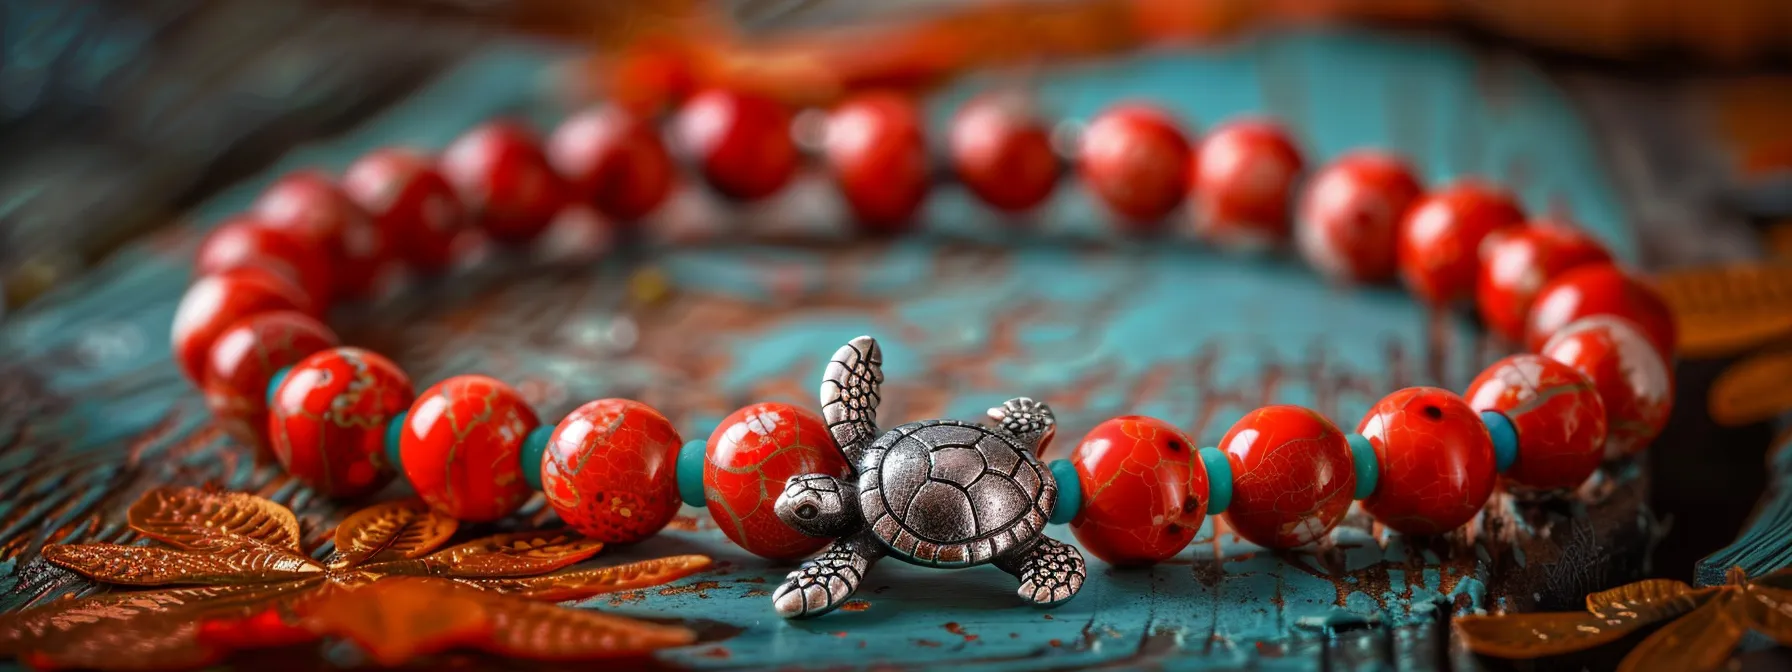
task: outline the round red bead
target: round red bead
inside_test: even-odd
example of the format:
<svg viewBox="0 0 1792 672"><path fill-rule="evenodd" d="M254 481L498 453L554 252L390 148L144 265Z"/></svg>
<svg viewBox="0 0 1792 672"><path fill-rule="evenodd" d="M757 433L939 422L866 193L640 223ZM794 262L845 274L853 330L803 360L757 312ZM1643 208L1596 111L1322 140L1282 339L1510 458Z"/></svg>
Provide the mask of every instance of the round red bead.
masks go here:
<svg viewBox="0 0 1792 672"><path fill-rule="evenodd" d="M284 278L264 268L248 266L230 269L197 279L189 288L179 304L174 317L171 337L175 358L185 375L196 383L203 383L209 353L218 336L237 321L265 312L291 310L311 315L315 314L310 300L300 288Z"/></svg>
<svg viewBox="0 0 1792 672"><path fill-rule="evenodd" d="M668 524L681 506L675 469L682 441L669 420L641 402L623 399L601 399L576 408L552 430L543 456L541 479L545 496L563 521L586 537L609 543L631 543L652 536Z"/></svg>
<svg viewBox="0 0 1792 672"><path fill-rule="evenodd" d="M781 103L755 94L721 89L712 89L696 95L686 102L674 122L680 148L692 156L710 186L725 196L740 200L756 200L773 194L787 184L796 172L799 156L791 134L790 112Z"/></svg>
<svg viewBox="0 0 1792 672"><path fill-rule="evenodd" d="M1215 242L1255 247L1285 241L1289 235L1289 205L1294 187L1303 169L1303 159L1290 134L1281 124L1265 119L1243 119L1219 126L1201 142L1195 153L1192 182L1196 234Z"/></svg>
<svg viewBox="0 0 1792 672"><path fill-rule="evenodd" d="M671 194L676 180L676 169L655 125L620 108L612 106L587 110L564 121L548 140L547 155L550 164L565 180L571 193L568 198L583 199L608 218L623 223L631 223L649 214Z"/></svg>
<svg viewBox="0 0 1792 672"><path fill-rule="evenodd" d="M1671 413L1674 392L1671 368L1642 332L1631 322L1612 316L1595 316L1578 320L1561 329L1539 351L1541 355L1571 367L1590 379L1603 404L1607 429L1603 456L1613 458L1636 454L1646 448L1663 429Z"/></svg>
<svg viewBox="0 0 1792 672"><path fill-rule="evenodd" d="M1357 151L1342 156L1321 170L1304 191L1296 224L1297 246L1308 263L1331 279L1361 282L1378 282L1390 279L1395 275L1396 231L1403 216L1422 191L1411 169L1397 157L1374 151Z"/></svg>
<svg viewBox="0 0 1792 672"><path fill-rule="evenodd" d="M239 441L258 450L268 450L268 387L273 376L280 369L298 362L311 354L338 346L338 338L327 326L301 313L290 311L278 311L258 314L236 322L219 335L210 350L203 388L206 401L224 430Z"/></svg>
<svg viewBox="0 0 1792 672"><path fill-rule="evenodd" d="M1363 501L1364 509L1388 527L1407 534L1434 534L1452 530L1468 522L1481 510L1495 486L1497 471L1493 442L1480 414L1454 393L1438 388L1423 387L1402 389L1378 401L1364 417L1356 432L1368 438L1376 453L1379 475L1374 493Z"/></svg>
<svg viewBox="0 0 1792 672"><path fill-rule="evenodd" d="M1221 440L1220 449L1227 453L1233 472L1233 499L1223 515L1236 533L1249 541L1268 548L1291 548L1317 541L1335 527L1351 506L1356 481L1353 460L1344 434L1328 420L1311 410L1286 405L1266 407L1250 412L1233 425Z"/></svg>
<svg viewBox="0 0 1792 672"><path fill-rule="evenodd" d="M347 170L342 187L354 201L372 215L387 249L419 269L432 272L442 270L452 264L455 239L466 227L466 214L454 191L426 155L407 149L383 148L364 156Z"/></svg>
<svg viewBox="0 0 1792 672"><path fill-rule="evenodd" d="M1524 213L1514 198L1502 189L1473 180L1463 180L1425 196L1409 208L1398 229L1396 251L1397 262L1404 285L1417 297L1429 305L1441 305L1472 298L1480 266L1480 252L1483 242L1494 232L1522 224Z"/></svg>
<svg viewBox="0 0 1792 672"><path fill-rule="evenodd" d="M792 476L808 473L825 473L844 478L852 471L820 416L809 410L783 403L762 403L740 408L722 421L708 440L703 478L707 508L722 531L736 544L761 557L779 560L794 560L811 555L825 547L830 540L805 536L781 522L773 510L773 502Z"/></svg>
<svg viewBox="0 0 1792 672"><path fill-rule="evenodd" d="M914 224L913 215L923 202L930 186L929 164L919 111L913 100L895 94L873 93L849 99L831 112L827 120L824 153L835 181L861 228L882 233L897 232Z"/></svg>
<svg viewBox="0 0 1792 672"><path fill-rule="evenodd" d="M1572 268L1585 264L1610 261L1609 253L1595 240L1582 232L1561 225L1545 223L1500 231L1488 238L1482 250L1476 293L1477 309L1487 329L1514 343L1522 342L1528 313L1537 294L1547 282Z"/></svg>
<svg viewBox="0 0 1792 672"><path fill-rule="evenodd" d="M270 227L293 232L326 252L330 260L333 279L333 298L351 298L367 296L373 292L388 262L383 239L371 219L327 176L317 171L302 171L288 175L277 182L258 198L252 209L256 216Z"/></svg>
<svg viewBox="0 0 1792 672"><path fill-rule="evenodd" d="M1197 447L1184 433L1164 421L1142 416L1126 416L1108 420L1095 427L1073 451L1069 459L1076 471L1082 494L1082 508L1070 525L1077 539L1092 553L1110 564L1139 565L1158 563L1177 554L1192 541L1207 512L1208 478Z"/></svg>
<svg viewBox="0 0 1792 672"><path fill-rule="evenodd" d="M349 497L375 492L396 474L383 449L389 421L409 408L414 390L408 377L393 362L373 352L350 347L339 347L311 354L293 366L273 395L269 408L269 436L274 454L289 474L328 496Z"/></svg>
<svg viewBox="0 0 1792 672"><path fill-rule="evenodd" d="M399 433L399 453L405 475L422 500L438 512L462 521L491 521L509 514L523 504L532 492L524 478L520 455L527 435L540 424L536 415L516 390L493 378L477 375L460 375L443 380L416 397Z"/></svg>
<svg viewBox="0 0 1792 672"><path fill-rule="evenodd" d="M1143 231L1156 229L1164 218L1182 202L1188 189L1192 155L1189 140L1168 114L1154 107L1137 103L1119 105L1104 112L1091 122L1082 137L1077 167L1084 185L1120 218L1117 223L1128 230Z"/></svg>
<svg viewBox="0 0 1792 672"><path fill-rule="evenodd" d="M1520 354L1507 357L1486 369L1473 381L1464 396L1475 411L1499 411L1511 421L1518 438L1518 456L1503 476L1508 482L1535 489L1561 489L1578 487L1599 465L1607 432L1605 408L1591 380L1571 367L1537 354Z"/></svg>
<svg viewBox="0 0 1792 672"><path fill-rule="evenodd" d="M243 217L224 223L207 235L197 251L195 265L197 273L204 275L246 266L260 267L275 272L301 288L320 313L330 299L332 282L328 260L323 249L290 231L273 228L253 218Z"/></svg>
<svg viewBox="0 0 1792 672"><path fill-rule="evenodd" d="M1526 346L1533 351L1539 351L1548 340L1566 326L1583 318L1598 315L1610 315L1622 318L1640 328L1665 360L1671 360L1677 344L1677 331L1672 311L1659 293L1652 287L1612 264L1587 264L1565 272L1544 286L1537 296L1529 313L1526 328Z"/></svg>
<svg viewBox="0 0 1792 672"><path fill-rule="evenodd" d="M1034 113L1025 98L1012 94L997 94L978 97L961 108L951 123L949 139L951 158L959 179L985 203L1007 212L1025 211L1044 201L1051 193L1059 177L1060 166L1051 144L1049 129Z"/></svg>
<svg viewBox="0 0 1792 672"><path fill-rule="evenodd" d="M472 212L473 217L492 239L508 243L529 242L544 231L568 200L568 189L551 167L538 139L532 131L516 123L496 120L476 127L453 142L444 150L439 164L442 175Z"/></svg>

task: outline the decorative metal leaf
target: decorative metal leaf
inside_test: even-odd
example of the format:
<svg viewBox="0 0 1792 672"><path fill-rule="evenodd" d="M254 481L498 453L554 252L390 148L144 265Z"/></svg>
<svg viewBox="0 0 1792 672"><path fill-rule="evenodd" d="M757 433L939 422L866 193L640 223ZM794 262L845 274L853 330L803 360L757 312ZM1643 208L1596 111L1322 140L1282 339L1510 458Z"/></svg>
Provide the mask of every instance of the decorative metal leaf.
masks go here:
<svg viewBox="0 0 1792 672"><path fill-rule="evenodd" d="M1792 377L1792 350L1777 350L1754 355L1733 364L1714 379L1709 393L1708 410L1713 420L1721 424L1735 426L1766 420L1792 407L1792 386L1786 386L1785 381ZM1792 309L1788 309L1788 315L1792 315Z"/></svg>
<svg viewBox="0 0 1792 672"><path fill-rule="evenodd" d="M435 512L421 501L411 500L379 504L359 511L347 517L337 528L335 542L340 557L335 563L346 568L363 564L416 558L429 553L448 541L457 529L457 521Z"/></svg>
<svg viewBox="0 0 1792 672"><path fill-rule="evenodd" d="M1467 647L1476 653L1504 658L1528 659L1569 653L1599 646L1617 640L1647 623L1632 619L1606 619L1590 613L1541 613L1511 614L1497 616L1467 616L1456 619L1455 626Z"/></svg>
<svg viewBox="0 0 1792 672"><path fill-rule="evenodd" d="M306 603L301 607L303 622L313 632L347 638L358 645L377 662L388 667L402 664L416 656L464 646L474 646L489 638L493 626L480 593L465 588L450 580L427 577L398 576L382 579L354 589L336 591Z"/></svg>
<svg viewBox="0 0 1792 672"><path fill-rule="evenodd" d="M463 583L491 592L547 602L557 602L579 599L606 593L638 589L666 583L707 569L713 563L709 557L698 555L683 555L666 557L614 566L568 571L546 576L514 578L472 578L458 579Z"/></svg>
<svg viewBox="0 0 1792 672"><path fill-rule="evenodd" d="M656 624L580 609L564 608L544 603L492 597L488 609L494 626L490 640L479 648L501 655L548 661L584 660L644 654L658 649L688 645L696 640L695 633L683 627Z"/></svg>
<svg viewBox="0 0 1792 672"><path fill-rule="evenodd" d="M1734 353L1792 334L1792 265L1782 264L1747 264L1678 270L1656 276L1653 280L1675 315L1680 353L1693 357L1716 357Z"/></svg>
<svg viewBox="0 0 1792 672"><path fill-rule="evenodd" d="M296 519L288 509L266 499L242 493L209 492L196 488L160 488L144 494L128 511L129 524L140 533L185 550L200 552L228 551L245 546L256 545L283 552L301 555L299 526Z"/></svg>
<svg viewBox="0 0 1792 672"><path fill-rule="evenodd" d="M421 559L426 574L464 578L533 576L553 571L587 559L600 551L604 544L566 532L550 530L494 535L436 552ZM369 570L385 570L387 565L370 566ZM416 574L420 572L399 570L392 573Z"/></svg>
<svg viewBox="0 0 1792 672"><path fill-rule="evenodd" d="M1619 667L1619 672L1682 672L1714 669L1728 659L1746 630L1730 613L1735 595L1728 590L1698 609L1668 624L1649 636L1627 655Z"/></svg>
<svg viewBox="0 0 1792 672"><path fill-rule="evenodd" d="M0 618L0 656L13 656L39 667L84 667L112 669L179 667L203 664L218 654L214 647L196 640L197 624L204 619L247 615L263 609L278 598L311 589L319 583L318 578L272 584L215 586L103 594L86 598L58 601Z"/></svg>
<svg viewBox="0 0 1792 672"><path fill-rule="evenodd" d="M1773 638L1783 645L1792 645L1792 591L1788 591L1759 585L1750 585L1733 598L1734 606L1732 611L1739 614L1748 628Z"/></svg>
<svg viewBox="0 0 1792 672"><path fill-rule="evenodd" d="M250 547L204 554L150 547L112 544L48 545L41 553L47 561L103 582L138 586L176 584L234 585L296 580L320 575L324 568L307 558Z"/></svg>
<svg viewBox="0 0 1792 672"><path fill-rule="evenodd" d="M1624 617L1624 612L1638 612L1638 616L1630 617L1648 620L1656 620L1684 613L1697 607L1699 603L1679 599L1697 591L1691 586L1681 581L1666 579L1647 579L1608 590L1589 594L1586 599L1588 612L1607 618Z"/></svg>

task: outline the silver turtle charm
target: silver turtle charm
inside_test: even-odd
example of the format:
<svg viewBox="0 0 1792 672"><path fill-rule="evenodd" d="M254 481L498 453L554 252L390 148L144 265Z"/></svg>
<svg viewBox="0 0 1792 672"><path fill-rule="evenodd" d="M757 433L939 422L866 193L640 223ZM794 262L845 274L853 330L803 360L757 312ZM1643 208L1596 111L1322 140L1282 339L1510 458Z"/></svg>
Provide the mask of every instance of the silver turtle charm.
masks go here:
<svg viewBox="0 0 1792 672"><path fill-rule="evenodd" d="M955 569L991 563L1020 579L1019 597L1044 607L1065 602L1079 591L1087 574L1084 559L1076 548L1044 536L1043 530L1057 503L1058 488L1051 472L1036 456L1053 432L1054 418L1048 406L1027 398L1014 398L989 411L995 428L943 418L906 424L879 436L875 420L881 381L881 352L875 340L863 335L838 350L825 371L820 393L824 419L855 473L844 480L824 473L793 476L774 505L780 519L803 534L837 540L788 576L772 595L776 611L785 618L814 618L837 608L857 590L870 566L884 556L923 566Z"/></svg>

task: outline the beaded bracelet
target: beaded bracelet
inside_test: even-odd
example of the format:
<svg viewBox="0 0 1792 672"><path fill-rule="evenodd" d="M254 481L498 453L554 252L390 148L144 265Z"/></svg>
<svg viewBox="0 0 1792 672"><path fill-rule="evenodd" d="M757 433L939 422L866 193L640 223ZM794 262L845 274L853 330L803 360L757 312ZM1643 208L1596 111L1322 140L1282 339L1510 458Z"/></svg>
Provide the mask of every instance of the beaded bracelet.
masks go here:
<svg viewBox="0 0 1792 672"><path fill-rule="evenodd" d="M1291 239L1313 266L1335 281L1379 282L1398 275L1420 300L1441 308L1472 296L1488 329L1535 352L1507 357L1485 370L1462 396L1438 388L1407 388L1379 400L1351 434L1306 408L1270 405L1243 416L1215 447L1200 447L1171 424L1138 415L1111 419L1095 427L1063 461L1039 462L1055 426L1049 406L1019 397L992 411L994 428L945 419L913 423L879 434L875 421L882 356L869 336L841 347L823 377L821 414L786 404L757 404L735 411L703 442L683 443L667 418L639 402L611 398L586 403L554 425L543 424L515 390L487 376L456 375L417 394L401 369L377 353L343 346L318 319L329 301L367 296L384 266L398 259L425 273L446 268L471 221L499 243L530 241L569 202L584 202L623 226L652 212L672 190L676 163L651 125L617 110L590 111L565 121L543 150L515 124L489 123L454 142L437 162L415 152L381 149L352 165L339 188L322 173L297 173L276 183L245 217L220 226L200 247L197 279L176 311L174 356L233 437L270 451L291 475L329 496L353 496L377 490L400 472L428 505L459 520L480 521L508 516L538 489L569 527L605 542L635 542L664 528L681 503L706 507L731 541L760 556L788 561L814 555L774 593L774 605L787 618L820 615L844 602L877 557L950 568L992 562L1020 578L1020 597L1047 606L1073 597L1086 574L1079 550L1043 536L1044 523L1068 523L1083 547L1113 565L1163 562L1189 544L1206 516L1221 513L1238 536L1271 549L1306 545L1328 534L1355 500L1385 526L1409 534L1438 534L1466 524L1484 507L1499 476L1512 490L1553 492L1580 486L1604 460L1636 453L1660 432L1672 402L1673 321L1654 290L1616 267L1596 240L1563 225L1530 224L1509 194L1478 181L1462 181L1427 194L1404 161L1372 150L1347 153L1302 183L1302 155L1283 127L1261 118L1226 123L1195 148L1167 114L1135 102L1105 111L1083 130L1074 158L1083 182L1129 233L1151 233L1192 193L1194 235L1227 247L1269 247ZM920 113L908 99L876 93L850 100L828 114L821 155L862 228L887 234L908 227L930 184ZM786 109L765 98L717 89L691 98L674 121L675 134L711 189L738 201L764 198L785 186L801 161ZM949 153L957 176L982 200L1001 211L1024 212L1049 196L1061 171L1048 129L1011 96L973 100L952 122Z"/></svg>

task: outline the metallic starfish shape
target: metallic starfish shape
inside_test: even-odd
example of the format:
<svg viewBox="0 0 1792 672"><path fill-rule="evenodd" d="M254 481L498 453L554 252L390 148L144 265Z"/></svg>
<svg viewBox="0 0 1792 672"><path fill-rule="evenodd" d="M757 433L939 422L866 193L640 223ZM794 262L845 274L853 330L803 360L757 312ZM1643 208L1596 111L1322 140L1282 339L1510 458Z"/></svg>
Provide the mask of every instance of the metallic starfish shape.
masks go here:
<svg viewBox="0 0 1792 672"><path fill-rule="evenodd" d="M610 567L565 569L596 554L603 544L556 530L499 534L444 548L458 525L416 501L384 503L351 514L335 530L335 553L327 563L312 559L301 548L298 521L287 508L253 495L167 488L148 492L127 511L131 528L165 547L110 544L51 545L42 550L45 560L102 582L132 586L180 586L63 600L0 617L0 654L39 667L121 670L187 668L210 664L237 650L311 642L327 636L352 640L380 664L397 665L415 656L460 647L537 660L576 660L632 655L695 641L691 630L552 605L556 602L661 584L706 569L711 559L700 555L675 556Z"/></svg>

